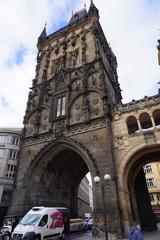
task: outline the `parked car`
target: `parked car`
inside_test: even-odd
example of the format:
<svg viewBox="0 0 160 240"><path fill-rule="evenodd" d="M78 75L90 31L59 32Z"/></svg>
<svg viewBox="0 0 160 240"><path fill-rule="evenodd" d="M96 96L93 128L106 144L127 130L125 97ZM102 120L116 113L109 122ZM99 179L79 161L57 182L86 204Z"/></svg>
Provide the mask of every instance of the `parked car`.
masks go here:
<svg viewBox="0 0 160 240"><path fill-rule="evenodd" d="M0 240L9 240L12 232L22 217L23 216L15 215L9 215L4 217L3 226L0 230Z"/></svg>
<svg viewBox="0 0 160 240"><path fill-rule="evenodd" d="M10 235L14 229L22 218L22 216L20 215L8 215L4 217L3 225L3 229L4 231L9 233Z"/></svg>
<svg viewBox="0 0 160 240"><path fill-rule="evenodd" d="M93 223L93 218L90 218L87 223L88 229L92 229Z"/></svg>
<svg viewBox="0 0 160 240"><path fill-rule="evenodd" d="M88 226L87 228L87 223L82 219L79 218L75 219L70 219L70 232L77 231L83 231L87 230Z"/></svg>
<svg viewBox="0 0 160 240"><path fill-rule="evenodd" d="M3 230L5 229L1 228L0 231L0 240L9 240L10 238L10 234L7 232Z"/></svg>

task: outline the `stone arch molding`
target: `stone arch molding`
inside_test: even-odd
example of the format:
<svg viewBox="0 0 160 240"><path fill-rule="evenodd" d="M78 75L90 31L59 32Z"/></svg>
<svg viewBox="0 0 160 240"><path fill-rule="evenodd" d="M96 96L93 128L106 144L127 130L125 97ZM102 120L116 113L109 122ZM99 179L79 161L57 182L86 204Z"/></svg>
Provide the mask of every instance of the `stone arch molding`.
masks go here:
<svg viewBox="0 0 160 240"><path fill-rule="evenodd" d="M59 138L51 142L47 145L46 144L42 150L41 150L30 164L26 175L24 178L24 187L26 187L28 182L32 179L32 175L37 167L37 166L42 165L39 167L45 167L48 162L45 157L46 156L50 158L54 158L61 150L68 149L73 151L79 155L85 162L89 170L92 177L98 175L99 175L99 170L95 160L89 150L82 144L75 140L71 139L61 138Z"/></svg>
<svg viewBox="0 0 160 240"><path fill-rule="evenodd" d="M140 144L130 150L121 157L119 166L117 167L118 171L119 181L119 186L124 192L128 192L128 188L127 181L129 172L132 166L138 158L139 158L145 154L150 153L152 153L156 151L160 151L160 144L156 143L150 144L143 143L141 144Z"/></svg>

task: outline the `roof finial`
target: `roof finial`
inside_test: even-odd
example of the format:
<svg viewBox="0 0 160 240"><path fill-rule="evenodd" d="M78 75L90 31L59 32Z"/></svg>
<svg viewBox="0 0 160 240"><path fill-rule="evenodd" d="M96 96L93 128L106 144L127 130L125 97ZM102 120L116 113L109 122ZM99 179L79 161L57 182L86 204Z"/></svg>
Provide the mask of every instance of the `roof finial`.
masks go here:
<svg viewBox="0 0 160 240"><path fill-rule="evenodd" d="M84 2L84 9L86 9L86 2Z"/></svg>
<svg viewBox="0 0 160 240"><path fill-rule="evenodd" d="M72 9L72 17L74 15L74 11Z"/></svg>

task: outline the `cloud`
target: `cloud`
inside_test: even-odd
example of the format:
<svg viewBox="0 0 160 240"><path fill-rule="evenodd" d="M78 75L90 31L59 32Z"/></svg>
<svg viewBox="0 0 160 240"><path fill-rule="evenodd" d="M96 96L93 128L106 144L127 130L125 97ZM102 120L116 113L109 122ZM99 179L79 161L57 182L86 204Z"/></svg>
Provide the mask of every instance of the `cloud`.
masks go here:
<svg viewBox="0 0 160 240"><path fill-rule="evenodd" d="M84 5L84 1L62 0L16 0L12 1L8 0L0 0L0 9L1 13L0 18L1 25L0 38L0 105L0 126L18 127L22 126L23 118L25 111L29 89L35 74L36 56L37 52L36 45L38 36L42 32L45 22L47 22L47 32L51 33L68 23L71 16L71 12L81 9ZM157 83L159 80L159 68L157 58L156 42L159 37L160 9L160 4L158 0L124 0L120 1L114 0L110 1L102 0L93 0L100 12L100 21L107 40L110 44L118 60L118 72L120 85L122 90L123 102L131 101L133 98L137 99L141 98L145 95L149 95L156 94L157 90ZM87 8L91 1L87 0Z"/></svg>

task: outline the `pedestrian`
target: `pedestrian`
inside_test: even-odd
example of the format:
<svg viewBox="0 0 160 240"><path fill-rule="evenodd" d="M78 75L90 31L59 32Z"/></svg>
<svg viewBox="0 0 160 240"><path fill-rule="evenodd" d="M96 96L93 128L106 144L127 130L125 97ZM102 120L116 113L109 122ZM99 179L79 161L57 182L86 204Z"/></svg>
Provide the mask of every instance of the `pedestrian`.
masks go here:
<svg viewBox="0 0 160 240"><path fill-rule="evenodd" d="M133 227L131 227L129 234L129 240L144 240L143 236L141 232L141 227L139 222L137 220L135 223L134 221Z"/></svg>

